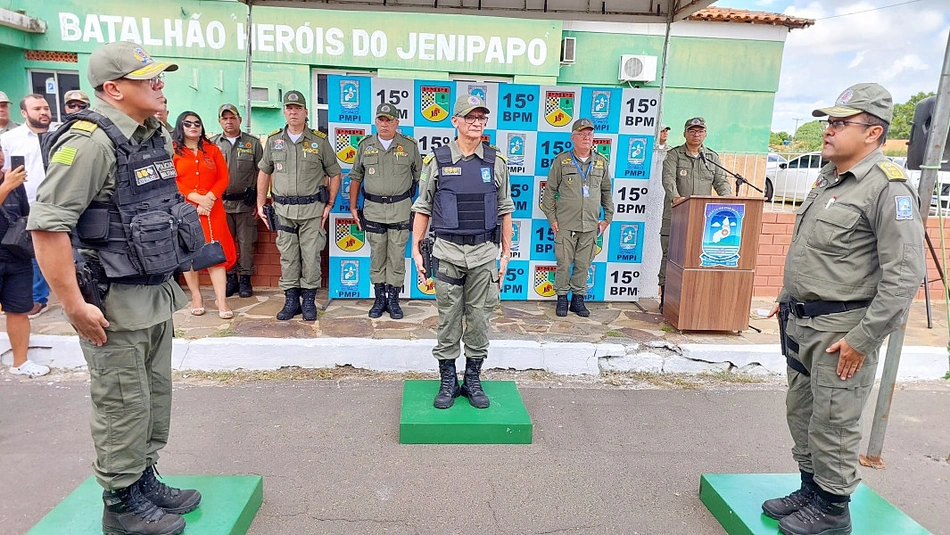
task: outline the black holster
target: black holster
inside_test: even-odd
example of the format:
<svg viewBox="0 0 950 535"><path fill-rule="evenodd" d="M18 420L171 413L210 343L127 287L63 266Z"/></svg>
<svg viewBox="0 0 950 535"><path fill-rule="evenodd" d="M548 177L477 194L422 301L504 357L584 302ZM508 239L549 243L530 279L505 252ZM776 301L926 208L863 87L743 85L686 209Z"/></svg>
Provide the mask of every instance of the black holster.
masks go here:
<svg viewBox="0 0 950 535"><path fill-rule="evenodd" d="M299 231L295 228L282 225L281 226L279 218L273 205L271 204L265 204L263 208L264 214L271 231L275 232L280 231L296 234Z"/></svg>
<svg viewBox="0 0 950 535"><path fill-rule="evenodd" d="M778 317L780 336L780 340L782 353L786 358L788 366L803 375L810 376L810 372L805 368L804 364L792 355L793 351L796 357L801 349L797 341L789 337L787 333L787 325L791 311L791 307L789 303L779 303L779 310Z"/></svg>
<svg viewBox="0 0 950 535"><path fill-rule="evenodd" d="M103 302L110 286L106 280L105 271L99 263L88 260L76 251L74 249L74 260L78 285L82 296L85 302L93 305L103 311Z"/></svg>
<svg viewBox="0 0 950 535"><path fill-rule="evenodd" d="M257 191L256 187L247 187L244 192L242 201L246 205L250 207L256 206L257 200Z"/></svg>
<svg viewBox="0 0 950 535"><path fill-rule="evenodd" d="M422 240L420 244L420 252L422 256L424 273L427 279L432 278L433 276L433 256L432 256L434 241L432 237L428 236Z"/></svg>

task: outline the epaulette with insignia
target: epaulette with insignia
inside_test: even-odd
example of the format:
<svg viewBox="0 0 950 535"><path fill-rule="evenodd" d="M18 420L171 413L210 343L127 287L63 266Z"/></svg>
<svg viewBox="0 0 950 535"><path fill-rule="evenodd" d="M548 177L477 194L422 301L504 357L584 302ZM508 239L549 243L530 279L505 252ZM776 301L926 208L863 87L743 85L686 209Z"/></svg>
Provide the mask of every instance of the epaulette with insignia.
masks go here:
<svg viewBox="0 0 950 535"><path fill-rule="evenodd" d="M902 168L890 160L885 160L878 162L878 166L882 169L888 178L889 181L906 181L907 178Z"/></svg>
<svg viewBox="0 0 950 535"><path fill-rule="evenodd" d="M275 135L279 134L282 130L282 128L279 128L267 134L267 137L272 137Z"/></svg>
<svg viewBox="0 0 950 535"><path fill-rule="evenodd" d="M417 143L417 140L414 138L410 136L403 134L402 135L403 137L412 142Z"/></svg>
<svg viewBox="0 0 950 535"><path fill-rule="evenodd" d="M76 130L89 133L93 132L94 130L98 128L97 124L91 121L83 120L79 120L72 125L71 130Z"/></svg>
<svg viewBox="0 0 950 535"><path fill-rule="evenodd" d="M427 164L435 157L434 153L429 153L429 154L425 156L423 160L423 164Z"/></svg>
<svg viewBox="0 0 950 535"><path fill-rule="evenodd" d="M324 139L327 139L327 134L326 134L321 131L317 129L313 129L310 131L316 135Z"/></svg>
<svg viewBox="0 0 950 535"><path fill-rule="evenodd" d="M484 144L496 151L496 158L500 158L503 162L507 163L507 158L501 151L498 147L494 145L487 142L484 142Z"/></svg>

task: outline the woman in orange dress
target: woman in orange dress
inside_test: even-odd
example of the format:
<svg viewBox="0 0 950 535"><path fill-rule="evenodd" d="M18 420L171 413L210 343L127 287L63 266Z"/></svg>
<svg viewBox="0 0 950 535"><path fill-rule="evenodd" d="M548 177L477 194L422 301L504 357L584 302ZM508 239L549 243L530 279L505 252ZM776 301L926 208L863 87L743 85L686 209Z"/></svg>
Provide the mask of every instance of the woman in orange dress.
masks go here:
<svg viewBox="0 0 950 535"><path fill-rule="evenodd" d="M236 250L227 223L226 215L221 198L228 185L229 175L227 164L219 148L207 138L200 118L195 112L187 111L179 115L172 135L175 150L174 161L177 173L177 186L189 202L196 205L207 243L213 238L221 243L226 257L226 262L207 269L211 280L219 315L223 320L234 317L226 299L226 271L236 263ZM190 270L184 276L191 295L191 314L199 316L205 313L200 287L198 271Z"/></svg>

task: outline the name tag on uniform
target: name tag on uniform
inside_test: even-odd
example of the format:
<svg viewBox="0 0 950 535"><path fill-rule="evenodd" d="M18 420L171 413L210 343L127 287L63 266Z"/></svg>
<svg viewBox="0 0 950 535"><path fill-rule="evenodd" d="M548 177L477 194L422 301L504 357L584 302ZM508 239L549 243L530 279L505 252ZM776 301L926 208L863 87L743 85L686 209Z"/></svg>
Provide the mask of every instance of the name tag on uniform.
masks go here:
<svg viewBox="0 0 950 535"><path fill-rule="evenodd" d="M489 183L492 179L492 170L488 168L481 168L481 174L483 183Z"/></svg>
<svg viewBox="0 0 950 535"><path fill-rule="evenodd" d="M273 149L276 150L283 150L284 148L284 140L282 139L276 139L274 142Z"/></svg>
<svg viewBox="0 0 950 535"><path fill-rule="evenodd" d="M590 189L588 185L584 184L582 187L582 194L584 198L590 197Z"/></svg>
<svg viewBox="0 0 950 535"><path fill-rule="evenodd" d="M461 167L443 167L440 173L444 176L461 176L462 172Z"/></svg>
<svg viewBox="0 0 950 535"><path fill-rule="evenodd" d="M911 196L895 196L896 208L896 220L913 220L912 201Z"/></svg>

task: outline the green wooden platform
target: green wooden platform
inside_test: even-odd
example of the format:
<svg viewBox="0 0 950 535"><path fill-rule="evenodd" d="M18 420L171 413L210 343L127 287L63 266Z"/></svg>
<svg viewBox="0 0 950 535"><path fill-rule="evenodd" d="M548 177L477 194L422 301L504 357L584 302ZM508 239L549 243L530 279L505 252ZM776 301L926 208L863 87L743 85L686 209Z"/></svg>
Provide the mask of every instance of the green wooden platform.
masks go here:
<svg viewBox="0 0 950 535"><path fill-rule="evenodd" d="M188 524L185 533L189 535L245 535L263 501L262 476L162 476L163 482L173 487L197 489L203 495L199 508L183 516ZM102 489L93 477L89 477L27 533L27 535L102 535Z"/></svg>
<svg viewBox="0 0 950 535"><path fill-rule="evenodd" d="M404 384L402 407L400 421L400 444L528 444L532 443L533 425L515 383L511 381L483 381L483 388L490 401L490 408L476 409L470 405L467 398L459 397L451 408L443 410L433 408L433 400L439 388L439 381L408 380Z"/></svg>
<svg viewBox="0 0 950 535"><path fill-rule="evenodd" d="M800 474L703 474L700 483L700 498L729 535L755 535L764 534L775 535L778 531L778 521L768 517L762 512L761 505L767 499L787 495L801 486ZM931 533L862 483L852 497L850 508L853 530L854 535L922 535Z"/></svg>

